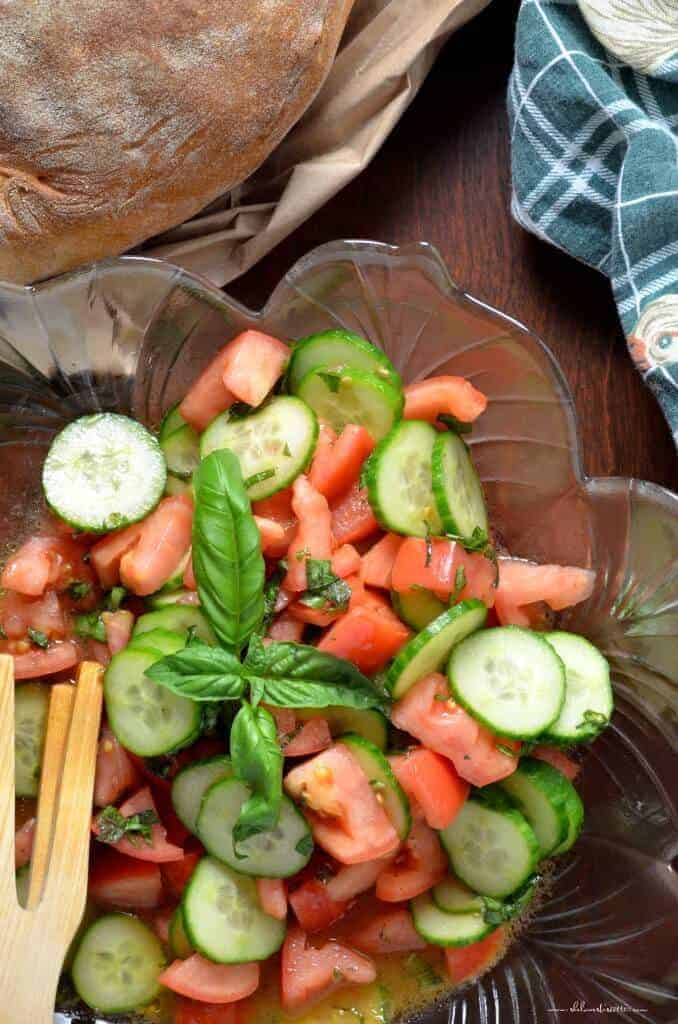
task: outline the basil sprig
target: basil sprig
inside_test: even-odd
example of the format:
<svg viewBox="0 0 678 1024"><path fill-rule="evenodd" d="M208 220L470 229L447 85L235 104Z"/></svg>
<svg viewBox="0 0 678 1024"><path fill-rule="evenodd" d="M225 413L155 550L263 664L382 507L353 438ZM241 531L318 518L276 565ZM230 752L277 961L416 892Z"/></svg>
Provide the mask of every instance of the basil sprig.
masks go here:
<svg viewBox="0 0 678 1024"><path fill-rule="evenodd" d="M251 787L251 795L242 807L238 818L233 828L233 841L237 851L237 845L253 835L274 829L278 821L282 797L282 778L283 756L278 740L275 721L270 713L264 708L243 703L232 724L230 738L230 753L235 776Z"/></svg>
<svg viewBox="0 0 678 1024"><path fill-rule="evenodd" d="M259 628L263 614L263 594L265 571L258 529L253 517L243 481L238 458L228 449L214 451L202 461L194 475L196 505L194 514L192 560L201 606L221 643L239 653L253 632Z"/></svg>

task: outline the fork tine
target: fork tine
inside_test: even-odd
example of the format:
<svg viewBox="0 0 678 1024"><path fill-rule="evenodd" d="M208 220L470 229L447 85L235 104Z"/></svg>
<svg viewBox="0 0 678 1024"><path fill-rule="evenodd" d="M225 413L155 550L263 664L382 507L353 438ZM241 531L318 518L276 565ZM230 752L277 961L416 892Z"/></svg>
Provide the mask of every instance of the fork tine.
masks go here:
<svg viewBox="0 0 678 1024"><path fill-rule="evenodd" d="M50 697L48 723L43 755L36 830L31 859L30 882L26 909L31 910L36 907L41 897L49 859L56 814L58 793L63 771L64 754L76 690L72 684L53 684Z"/></svg>
<svg viewBox="0 0 678 1024"><path fill-rule="evenodd" d="M15 790L14 786L15 766L14 723L14 664L12 656L0 655L0 905L8 907L16 904L15 871Z"/></svg>

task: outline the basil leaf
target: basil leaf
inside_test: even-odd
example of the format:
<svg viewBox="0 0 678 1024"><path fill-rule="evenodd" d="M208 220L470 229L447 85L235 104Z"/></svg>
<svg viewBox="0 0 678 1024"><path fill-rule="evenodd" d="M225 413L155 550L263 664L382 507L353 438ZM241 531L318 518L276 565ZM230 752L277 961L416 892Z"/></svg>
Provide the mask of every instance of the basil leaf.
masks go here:
<svg viewBox="0 0 678 1024"><path fill-rule="evenodd" d="M282 777L283 755L277 739L277 729L272 715L265 709L244 703L233 721L230 736L230 754L235 775L249 786L252 793L241 809L238 819L233 829L233 840L235 846L251 836L275 828L279 817L282 795Z"/></svg>
<svg viewBox="0 0 678 1024"><path fill-rule="evenodd" d="M279 563L275 570L266 582L263 595L263 615L261 627L261 632L264 633L267 631L274 619L277 599L280 591L281 585L287 571L287 566Z"/></svg>
<svg viewBox="0 0 678 1024"><path fill-rule="evenodd" d="M82 600L89 595L92 589L92 585L89 581L83 580L74 580L66 587L67 595L77 602Z"/></svg>
<svg viewBox="0 0 678 1024"><path fill-rule="evenodd" d="M27 635L32 643L41 648L46 649L49 645L50 641L48 636L43 631L29 627L27 630ZM104 641L105 639L105 633L104 635Z"/></svg>
<svg viewBox="0 0 678 1024"><path fill-rule="evenodd" d="M533 873L518 891L505 899L500 900L487 896L483 897L483 919L487 924L498 925L520 916L530 903L534 895L541 876Z"/></svg>
<svg viewBox="0 0 678 1024"><path fill-rule="evenodd" d="M96 839L102 843L115 844L126 836L134 846L139 846L142 841L149 846L153 845L151 827L155 824L159 824L159 820L154 810L150 809L125 817L113 805L108 805L98 815L96 819L97 830Z"/></svg>
<svg viewBox="0 0 678 1024"><path fill-rule="evenodd" d="M263 593L265 573L259 534L246 493L238 460L229 449L214 451L202 461L194 474L196 504L193 527L193 567L202 608L222 644L239 652L254 631L259 628L263 613Z"/></svg>
<svg viewBox="0 0 678 1024"><path fill-rule="evenodd" d="M299 600L308 607L332 610L342 610L347 607L351 597L351 587L333 572L330 561L309 558L306 563L307 589Z"/></svg>
<svg viewBox="0 0 678 1024"><path fill-rule="evenodd" d="M244 480L244 487L248 489L258 483L263 482L275 476L276 471L273 467L265 470L255 473Z"/></svg>
<svg viewBox="0 0 678 1024"><path fill-rule="evenodd" d="M241 698L244 694L246 683L239 659L230 651L201 644L197 644L183 649L156 662L147 669L146 674L155 682L180 695L198 701L218 701Z"/></svg>
<svg viewBox="0 0 678 1024"><path fill-rule="evenodd" d="M96 640L102 643L106 643L106 631L104 623L98 611L89 613L77 615L74 619L74 628L77 636L91 638Z"/></svg>
<svg viewBox="0 0 678 1024"><path fill-rule="evenodd" d="M312 591L319 590L335 581L337 578L331 567L331 562L327 560L308 558L306 564L306 568L307 590Z"/></svg>
<svg viewBox="0 0 678 1024"><path fill-rule="evenodd" d="M258 637L252 637L244 664L246 676L252 687L256 686L260 699L273 706L290 707L318 707L339 706L383 709L387 704L385 697L377 692L371 682L350 662L309 646L288 642L272 643L265 646Z"/></svg>

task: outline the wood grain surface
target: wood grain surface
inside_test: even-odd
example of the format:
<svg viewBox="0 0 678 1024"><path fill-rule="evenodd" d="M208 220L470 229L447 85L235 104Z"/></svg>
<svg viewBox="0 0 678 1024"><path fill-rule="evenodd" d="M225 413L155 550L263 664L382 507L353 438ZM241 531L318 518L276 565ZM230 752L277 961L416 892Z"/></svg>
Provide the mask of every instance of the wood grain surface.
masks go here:
<svg viewBox="0 0 678 1024"><path fill-rule="evenodd" d="M545 340L561 364L573 392L579 416L585 470L591 475L628 475L651 480L678 491L678 463L669 430L654 399L631 364L606 278L524 232L509 216L510 175L505 94L511 63L517 0L495 0L485 12L450 40L412 106L365 173L244 277L228 289L251 306L259 307L284 271L310 248L335 238L370 238L396 244L423 239L437 245L457 282L472 294L522 321Z"/></svg>

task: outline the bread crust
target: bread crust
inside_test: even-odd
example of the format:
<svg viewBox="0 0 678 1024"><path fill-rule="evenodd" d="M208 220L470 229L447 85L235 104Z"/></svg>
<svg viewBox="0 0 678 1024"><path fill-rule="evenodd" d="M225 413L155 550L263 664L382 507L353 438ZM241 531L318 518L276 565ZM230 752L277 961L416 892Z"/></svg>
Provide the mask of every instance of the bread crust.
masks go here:
<svg viewBox="0 0 678 1024"><path fill-rule="evenodd" d="M270 153L315 97L333 60L353 0L0 0L0 280L24 283L42 279L89 261L117 254L185 220L248 176Z"/></svg>

